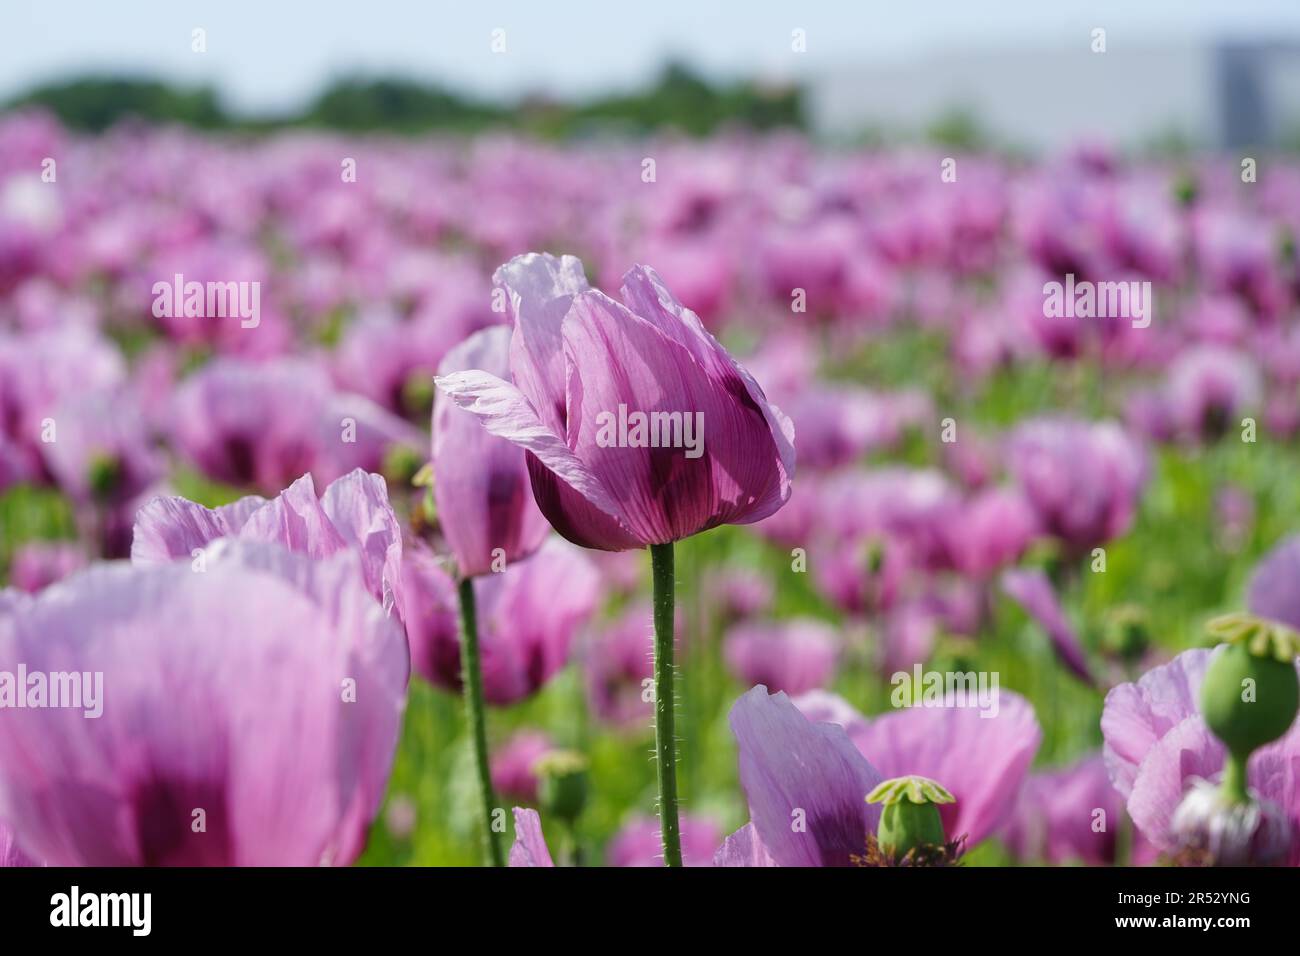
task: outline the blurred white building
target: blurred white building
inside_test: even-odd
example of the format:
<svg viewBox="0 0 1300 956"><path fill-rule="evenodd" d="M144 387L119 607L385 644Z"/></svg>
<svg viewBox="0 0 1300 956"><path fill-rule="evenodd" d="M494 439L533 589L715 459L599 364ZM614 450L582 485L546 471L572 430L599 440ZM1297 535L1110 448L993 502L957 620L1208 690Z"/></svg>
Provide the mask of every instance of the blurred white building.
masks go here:
<svg viewBox="0 0 1300 956"><path fill-rule="evenodd" d="M827 73L809 83L808 101L814 129L830 138L849 138L869 129L920 133L945 116L965 114L1000 141L1037 151L1053 151L1085 139L1100 139L1123 146L1140 146L1174 136L1200 146L1223 147L1300 141L1300 41L1262 41L1258 42L1189 43L1136 49L1109 43L1106 52L1093 53L1086 41L1075 48L966 52L926 58L894 66L849 68Z"/></svg>

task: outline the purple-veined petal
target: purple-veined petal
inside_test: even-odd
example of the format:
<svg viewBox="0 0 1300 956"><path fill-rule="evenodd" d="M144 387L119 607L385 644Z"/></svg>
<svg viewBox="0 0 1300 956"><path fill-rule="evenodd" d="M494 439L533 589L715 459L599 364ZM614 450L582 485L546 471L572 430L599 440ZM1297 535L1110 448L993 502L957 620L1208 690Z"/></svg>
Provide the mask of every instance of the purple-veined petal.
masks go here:
<svg viewBox="0 0 1300 956"><path fill-rule="evenodd" d="M631 534L621 528L621 507L602 483L558 435L545 425L519 389L495 376L483 372L466 371L436 378L437 386L451 396L457 405L479 417L489 432L509 440L522 447L561 484L566 486L590 508L604 514L608 519L600 529L603 534L600 543L576 542L611 551L643 546ZM532 459L528 464L534 476L534 488L539 508L556 524L555 514L548 508L547 494L539 491Z"/></svg>
<svg viewBox="0 0 1300 956"><path fill-rule="evenodd" d="M762 685L744 694L731 709L730 722L737 741L741 782L748 799L754 831L775 862L782 866L849 866L856 856L865 854L867 834L875 831L881 808L866 803L865 797L883 777L858 751L840 726L813 723L801 714L783 692L770 696Z"/></svg>
<svg viewBox="0 0 1300 956"><path fill-rule="evenodd" d="M601 293L594 291L576 295L564 323L569 445L617 501L625 525L644 543L667 543L721 524L762 517L779 507L783 474L774 439L763 415L746 394L737 394L711 379L690 352L649 323ZM623 414L676 416L677 433L650 425L646 432L664 431L680 446L691 426L698 447L633 447L619 433Z"/></svg>
<svg viewBox="0 0 1300 956"><path fill-rule="evenodd" d="M759 520L776 510L789 496L788 486L795 476L794 426L790 419L766 399L764 392L749 372L727 353L693 312L677 301L653 269L643 266L636 266L624 275L621 293L624 302L634 312L650 321L663 332L687 348L710 374L725 388L734 389L735 379L742 383L750 399L765 415L777 447L784 479L774 492L780 501L768 511L765 506L757 510L765 512L740 523Z"/></svg>
<svg viewBox="0 0 1300 956"><path fill-rule="evenodd" d="M191 558L195 549L201 549L217 538L238 534L253 513L268 502L260 496L247 496L231 504L211 509L177 496L155 497L137 512L130 559L136 564L164 563L179 558Z"/></svg>
<svg viewBox="0 0 1300 956"><path fill-rule="evenodd" d="M14 620L14 639L4 669L23 661L29 671L102 673L102 716L94 720L71 708L10 709L0 724L0 813L22 832L28 851L54 865L224 864L315 865L331 846L342 805L337 787L337 728L341 719L337 680L345 660L326 613L305 595L274 577L231 566L195 573L184 563L148 568L118 564L98 566L50 588ZM204 811L205 832L192 831L193 810Z"/></svg>

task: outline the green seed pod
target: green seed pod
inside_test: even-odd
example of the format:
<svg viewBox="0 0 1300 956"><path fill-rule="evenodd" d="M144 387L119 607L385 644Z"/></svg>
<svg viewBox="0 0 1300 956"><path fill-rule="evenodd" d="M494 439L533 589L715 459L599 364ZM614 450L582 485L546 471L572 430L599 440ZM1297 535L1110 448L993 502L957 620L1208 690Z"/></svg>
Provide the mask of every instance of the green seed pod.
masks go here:
<svg viewBox="0 0 1300 956"><path fill-rule="evenodd" d="M946 839L937 805L956 802L951 794L939 784L931 779L915 775L911 775L883 781L866 796L867 803L882 803L883 807L876 834L879 845L883 852L896 860L901 859L913 850L929 846L942 848Z"/></svg>
<svg viewBox="0 0 1300 956"><path fill-rule="evenodd" d="M533 770L539 780L539 801L546 814L571 824L580 816L586 804L588 793L588 774L589 762L585 756L574 751L558 750L549 752L538 759L533 765Z"/></svg>
<svg viewBox="0 0 1300 956"><path fill-rule="evenodd" d="M1300 707L1300 686L1294 662L1300 643L1300 637L1283 625L1244 614L1219 618L1211 622L1208 629L1212 635L1228 642L1228 647L1216 655L1207 669L1200 693L1201 713L1207 725L1237 759L1243 763L1252 751L1282 736L1292 724Z"/></svg>

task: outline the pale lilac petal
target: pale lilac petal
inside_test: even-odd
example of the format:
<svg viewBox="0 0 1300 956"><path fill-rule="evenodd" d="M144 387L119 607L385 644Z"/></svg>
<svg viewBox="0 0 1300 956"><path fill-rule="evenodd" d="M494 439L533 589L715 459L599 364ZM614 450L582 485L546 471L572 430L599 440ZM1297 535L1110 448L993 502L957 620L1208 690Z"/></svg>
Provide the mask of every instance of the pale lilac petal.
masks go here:
<svg viewBox="0 0 1300 956"><path fill-rule="evenodd" d="M880 811L878 806L866 804L866 796L883 777L855 748L842 728L832 724L815 724L807 720L782 692L771 696L761 685L744 694L731 709L730 721L739 749L740 780L747 796L755 832L780 866L847 866L866 851L866 836L875 831Z"/></svg>
<svg viewBox="0 0 1300 956"><path fill-rule="evenodd" d="M287 583L231 565L198 573L181 563L152 568L102 564L53 587L16 616L13 653L2 664L9 671L21 660L30 670L103 672L103 714L95 720L69 708L12 709L0 723L0 814L19 829L30 852L53 865L129 865L174 863L240 865L316 865L331 844L341 807L337 787L338 676L343 670L342 645L321 639L333 631L325 613ZM195 809L206 813L206 833L191 830Z"/></svg>
<svg viewBox="0 0 1300 956"><path fill-rule="evenodd" d="M1168 852L1176 848L1169 827L1174 812L1194 777L1212 781L1221 772L1225 757L1225 747L1208 731L1199 713L1198 695L1207 666L1221 648L1190 650L1144 675L1137 683L1118 686L1107 696L1102 721L1107 769L1117 789L1126 797L1129 812L1142 833L1158 850ZM1300 726L1295 726L1280 739L1253 753L1248 770L1249 785L1265 799L1279 805L1300 827ZM1291 861L1300 864L1300 847Z"/></svg>
<svg viewBox="0 0 1300 956"><path fill-rule="evenodd" d="M189 557L218 538L230 536L273 543L312 557L326 557L350 546L361 555L367 585L386 610L395 605L393 591L399 584L401 560L401 529L388 501L386 485L381 476L368 474L358 469L330 484L321 500L316 498L313 476L305 475L270 502L254 495L212 510L179 497L155 498L137 512L132 557L135 564L151 564Z"/></svg>
<svg viewBox="0 0 1300 956"><path fill-rule="evenodd" d="M192 557L194 551L221 537L238 534L252 513L267 503L266 499L256 496L248 496L228 505L210 509L181 497L168 496L154 498L138 511L136 515L130 560L136 564L152 564L168 562L175 559Z"/></svg>
<svg viewBox="0 0 1300 956"><path fill-rule="evenodd" d="M713 865L719 867L773 867L778 865L772 858L758 837L753 824L749 823L727 837L714 856Z"/></svg>
<svg viewBox="0 0 1300 956"><path fill-rule="evenodd" d="M400 605L399 595L402 558L402 536L400 524L390 505L386 483L382 477L358 469L329 484L321 500L321 508L345 543L360 554L367 587L381 602L386 611Z"/></svg>
<svg viewBox="0 0 1300 956"><path fill-rule="evenodd" d="M348 659L337 689L342 712L339 728L339 782L343 805L336 843L329 848L327 862L352 860L364 846L366 829L378 812L395 755L403 717L410 666L407 643L401 626L374 602L364 574L365 556L357 551L344 551L326 560L312 559L270 543L224 538L209 549L209 568L227 564L256 569L283 579L311 597L327 615Z"/></svg>
<svg viewBox="0 0 1300 956"><path fill-rule="evenodd" d="M1127 807L1135 825L1157 849L1167 853L1177 848L1170 830L1170 822L1193 776L1210 781L1222 770L1225 754L1223 746L1209 731L1200 716L1190 716L1178 723L1150 747L1137 770L1127 801Z"/></svg>
<svg viewBox="0 0 1300 956"><path fill-rule="evenodd" d="M242 538L277 543L293 551L313 557L327 557L345 548L346 543L331 521L317 496L312 476L308 474L300 478L278 496L251 514L239 533Z"/></svg>
<svg viewBox="0 0 1300 956"><path fill-rule="evenodd" d="M1211 653L1209 649L1194 649L1179 654L1173 661L1155 668L1143 675L1136 684L1119 684L1106 695L1101 722L1106 766L1116 789L1127 799L1130 794L1141 762L1157 741L1185 719L1199 713L1197 696Z"/></svg>
<svg viewBox="0 0 1300 956"><path fill-rule="evenodd" d="M1296 723L1283 738L1258 750L1250 760L1248 775L1251 787L1265 800L1275 804L1284 810L1300 833L1300 723ZM1289 866L1300 866L1300 845L1293 844L1288 861Z"/></svg>
<svg viewBox="0 0 1300 956"><path fill-rule="evenodd" d="M7 615L14 613L21 607L26 607L32 599L31 595L13 588L0 588L0 621Z"/></svg>
<svg viewBox="0 0 1300 956"><path fill-rule="evenodd" d="M886 779L915 773L935 780L952 792L956 803L939 808L949 840L965 837L971 847L993 833L1013 808L1017 792L1040 743L1042 734L1030 704L1016 693L999 691L996 715L986 717L979 706L913 706L876 718L854 734L853 742Z"/></svg>
<svg viewBox="0 0 1300 956"><path fill-rule="evenodd" d="M509 855L509 867L555 867L543 834L539 815L535 809L513 808L516 838Z"/></svg>
<svg viewBox="0 0 1300 956"><path fill-rule="evenodd" d="M554 434L564 435L564 369L562 323L574 295L588 288L582 262L574 257L531 253L519 256L497 269L493 277L494 284L508 293L515 330L511 350L511 371L514 382L532 404L540 421Z"/></svg>

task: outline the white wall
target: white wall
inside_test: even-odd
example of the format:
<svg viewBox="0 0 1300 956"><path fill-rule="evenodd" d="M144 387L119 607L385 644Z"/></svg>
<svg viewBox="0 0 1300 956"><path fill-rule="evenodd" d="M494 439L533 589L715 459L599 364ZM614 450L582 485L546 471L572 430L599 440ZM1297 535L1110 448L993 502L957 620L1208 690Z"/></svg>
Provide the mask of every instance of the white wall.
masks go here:
<svg viewBox="0 0 1300 956"><path fill-rule="evenodd" d="M867 125L920 132L952 108L968 108L980 123L1003 140L1037 150L1057 150L1085 137L1096 136L1124 145L1141 144L1174 129L1198 142L1215 143L1221 136L1216 57L1211 47L1192 45L1128 50L1109 42L1106 53L1094 53L1084 45L1074 49L993 51L930 58L892 67L842 66L809 83L809 103L815 129L832 137L850 136Z"/></svg>

